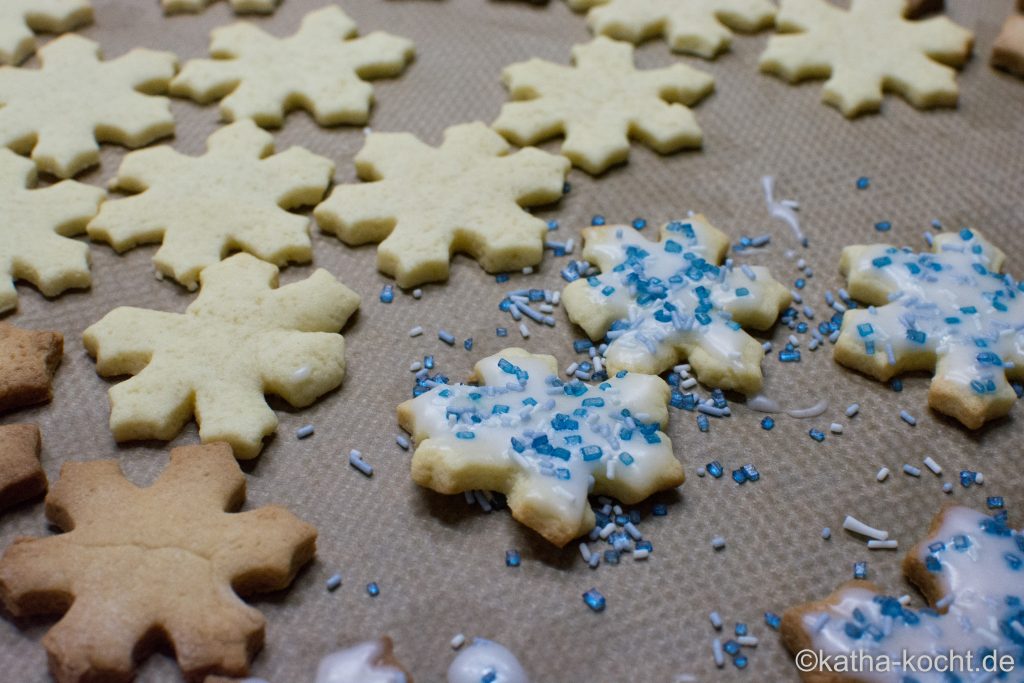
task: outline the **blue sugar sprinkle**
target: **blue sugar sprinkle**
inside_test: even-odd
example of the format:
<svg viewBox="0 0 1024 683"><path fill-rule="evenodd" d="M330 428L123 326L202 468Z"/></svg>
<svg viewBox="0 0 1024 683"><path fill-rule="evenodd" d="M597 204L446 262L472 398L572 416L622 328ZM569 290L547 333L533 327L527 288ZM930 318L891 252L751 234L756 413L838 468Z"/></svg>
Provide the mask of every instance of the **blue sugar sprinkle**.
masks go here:
<svg viewBox="0 0 1024 683"><path fill-rule="evenodd" d="M761 426L763 430L769 431L773 429L775 425L775 420L769 416L765 416L761 421Z"/></svg>
<svg viewBox="0 0 1024 683"><path fill-rule="evenodd" d="M740 636L746 636L748 633L748 629L747 624L743 623L737 623L735 626L735 635L739 637Z"/></svg>
<svg viewBox="0 0 1024 683"><path fill-rule="evenodd" d="M495 281L500 284L508 282L510 278L509 274L505 273L500 273L495 276Z"/></svg>
<svg viewBox="0 0 1024 683"><path fill-rule="evenodd" d="M507 328L501 327L497 327L496 330L496 336L499 337L507 337L508 333L508 332Z"/></svg>
<svg viewBox="0 0 1024 683"><path fill-rule="evenodd" d="M748 657L741 655L734 658L733 662L735 666L739 669L743 669L747 666L748 662Z"/></svg>
<svg viewBox="0 0 1024 683"><path fill-rule="evenodd" d="M738 484L744 484L747 480L747 476L745 470L741 468L732 471L732 476L733 480Z"/></svg>
<svg viewBox="0 0 1024 683"><path fill-rule="evenodd" d="M779 630L781 623L781 618L778 614L769 611L764 614L765 623L774 630Z"/></svg>
<svg viewBox="0 0 1024 683"><path fill-rule="evenodd" d="M367 585L366 589L368 594L372 597L377 597L380 593L380 588L376 582L372 582Z"/></svg>
<svg viewBox="0 0 1024 683"><path fill-rule="evenodd" d="M881 221L876 223L874 227L875 227L876 231L883 232L887 232L892 229L892 225L890 221Z"/></svg>
<svg viewBox="0 0 1024 683"><path fill-rule="evenodd" d="M647 221L642 218L637 218L632 222L632 226L637 230L643 230L647 225Z"/></svg>
<svg viewBox="0 0 1024 683"><path fill-rule="evenodd" d="M854 579L863 580L867 577L868 566L867 562L863 561L859 561L854 563L853 575Z"/></svg>
<svg viewBox="0 0 1024 683"><path fill-rule="evenodd" d="M715 478L720 478L723 474L724 470L722 465L718 460L710 462L706 466L706 471L710 474Z"/></svg>
<svg viewBox="0 0 1024 683"><path fill-rule="evenodd" d="M603 611L606 605L606 598L595 588L593 588L582 594L584 602L592 611L597 612Z"/></svg>
<svg viewBox="0 0 1024 683"><path fill-rule="evenodd" d="M558 220L553 219L548 221L547 226L550 231L556 230L559 228L559 224Z"/></svg>
<svg viewBox="0 0 1024 683"><path fill-rule="evenodd" d="M572 186L570 182L566 181L563 185L563 194L567 194L571 192L572 188Z"/></svg>
<svg viewBox="0 0 1024 683"><path fill-rule="evenodd" d="M857 189L863 190L870 187L870 180L867 176L862 176L857 179L856 184Z"/></svg>
<svg viewBox="0 0 1024 683"><path fill-rule="evenodd" d="M698 427L701 432L707 432L709 429L709 420L705 414L701 413L702 414L698 414L696 419Z"/></svg>
<svg viewBox="0 0 1024 683"><path fill-rule="evenodd" d="M898 378L893 378L890 383L890 388L895 392L901 392L903 389L903 384L902 380Z"/></svg>
<svg viewBox="0 0 1024 683"><path fill-rule="evenodd" d="M506 550L505 559L506 566L511 567L519 567L521 563L521 556L518 550L512 549Z"/></svg>
<svg viewBox="0 0 1024 683"><path fill-rule="evenodd" d="M811 438L819 443L824 441L826 436L825 433L817 429L811 428L808 433Z"/></svg>
<svg viewBox="0 0 1024 683"><path fill-rule="evenodd" d="M393 302L394 298L394 293L392 285L384 285L384 286L380 294L379 298L382 303L389 304Z"/></svg>
<svg viewBox="0 0 1024 683"><path fill-rule="evenodd" d="M466 351L471 351L473 348L473 338L468 338L464 341L463 345Z"/></svg>
<svg viewBox="0 0 1024 683"><path fill-rule="evenodd" d="M986 499L987 507L990 509L999 509L1004 507L1004 498L999 496L991 496Z"/></svg>
<svg viewBox="0 0 1024 683"><path fill-rule="evenodd" d="M738 654L740 650L740 644L734 640L730 639L723 644L723 650L728 654L734 656Z"/></svg>
<svg viewBox="0 0 1024 683"><path fill-rule="evenodd" d="M598 214L593 216L591 220L591 226L601 226L605 225L606 221L603 215Z"/></svg>
<svg viewBox="0 0 1024 683"><path fill-rule="evenodd" d="M657 516L666 516L668 512L667 505L663 504L655 504L652 508L652 515Z"/></svg>

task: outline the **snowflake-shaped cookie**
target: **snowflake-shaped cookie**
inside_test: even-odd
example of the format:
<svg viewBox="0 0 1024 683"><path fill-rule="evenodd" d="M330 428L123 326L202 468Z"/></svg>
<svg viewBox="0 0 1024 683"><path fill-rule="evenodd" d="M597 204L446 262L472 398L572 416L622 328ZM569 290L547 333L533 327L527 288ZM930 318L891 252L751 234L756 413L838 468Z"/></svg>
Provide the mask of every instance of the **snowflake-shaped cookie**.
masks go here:
<svg viewBox="0 0 1024 683"><path fill-rule="evenodd" d="M633 66L633 45L599 37L590 43L575 46L572 51L575 68L536 59L511 65L504 70L503 79L513 99L522 101L506 103L493 127L516 145L528 146L560 134L565 135L561 153L590 174L599 174L613 164L625 161L629 153L629 138L633 136L664 155L685 147L699 147L702 141L701 131L692 113L685 105L693 104L712 90L714 81L710 75L680 64L661 69L639 71Z"/></svg>
<svg viewBox="0 0 1024 683"><path fill-rule="evenodd" d="M126 156L112 187L142 194L128 198L105 202L100 212L88 225L89 237L110 243L119 253L145 242L164 242L153 259L158 271L193 289L197 285L200 270L222 259L230 250L241 249L277 265L311 260L308 218L288 213L286 209L320 202L334 172L334 163L297 146L275 156L272 136L247 119L219 129L208 138L208 153L200 157L184 156L168 146L132 152Z"/></svg>
<svg viewBox="0 0 1024 683"><path fill-rule="evenodd" d="M882 244L850 246L843 249L840 270L848 279L850 296L872 306L846 312L834 355L838 362L883 381L903 372L935 369L929 392L929 406L956 418L969 428L979 428L988 420L1008 414L1017 396L1006 378L1024 378L1024 285L1000 272L1005 255L985 240L977 230L964 229L957 233L942 233L933 239L933 253L919 253Z"/></svg>
<svg viewBox="0 0 1024 683"><path fill-rule="evenodd" d="M661 229L662 241L652 243L631 227L611 226L584 229L584 258L596 264L603 274L572 282L563 292L563 302L571 320L581 326L592 340L608 339L607 369L658 374L686 358L699 380L710 386L754 394L762 385L761 362L765 353L760 343L745 332L742 325L761 330L770 328L791 300L790 292L762 267L721 265L728 248L728 238L699 214L684 220L670 222Z"/></svg>
<svg viewBox="0 0 1024 683"><path fill-rule="evenodd" d="M413 55L413 44L405 39L378 31L356 39L356 25L338 6L329 6L305 15L298 33L286 38L278 38L245 21L213 30L211 37L211 59L189 60L171 83L171 93L205 103L222 98L221 113L226 121L249 118L262 126L280 126L286 112L299 108L307 110L320 125L361 124L368 120L373 96L372 86L364 80L399 75Z"/></svg>
<svg viewBox="0 0 1024 683"><path fill-rule="evenodd" d="M780 626L785 643L794 654L802 650L818 652L831 660L862 661L920 662L920 656L945 656L932 662L953 662L951 671L966 671L966 662L973 661L980 673L983 654L993 652L1019 665L1024 659L1024 534L1008 525L1005 512L991 517L966 507L951 506L936 516L926 539L914 547L903 560L903 571L927 598L930 608L916 609L904 605L898 598L884 595L872 582L851 580L825 599L786 610ZM969 679L950 676L946 670L918 668L910 678L892 670L891 675L872 676L871 680L931 683ZM865 681L860 675L843 674L824 668L819 672L807 672L804 681ZM999 676L980 676L969 680L1004 680ZM954 652L961 664L947 656Z"/></svg>
<svg viewBox="0 0 1024 683"><path fill-rule="evenodd" d="M355 160L358 175L368 183L335 187L330 197L314 211L321 229L336 234L349 245L378 242L378 269L394 277L401 288L447 279L452 253L467 252L489 272L512 271L541 262L547 223L521 209L555 201L562 196L565 177L570 169L569 160L531 147L509 155L510 147L501 136L480 122L448 127L441 147L431 147L408 133L371 133Z"/></svg>
<svg viewBox="0 0 1024 683"><path fill-rule="evenodd" d="M170 440L194 413L202 442L225 441L232 445L237 458L255 458L262 446L262 438L274 432L278 420L264 399L264 394L276 394L295 407L305 407L340 384L345 371L344 340L338 332L359 305L359 297L321 268L308 279L276 289L277 267L242 252L203 270L201 293L183 314L124 307L115 309L83 333L86 348L97 360L97 371L104 376L136 375L110 389L111 414L110 425L117 441L154 438Z"/></svg>
<svg viewBox="0 0 1024 683"><path fill-rule="evenodd" d="M315 552L316 530L282 507L271 506L235 513L245 499L245 477L225 444L177 448L170 453L170 463L153 485L140 489L122 475L116 459L66 463L45 502L48 520L66 532L43 538L17 537L0 560L0 598L14 615L64 614L41 640L48 653L51 672L57 681L131 680L137 656L149 652L155 638L171 646L187 680L203 680L209 673L246 676L250 659L264 643L265 617L237 596L284 589Z"/></svg>
<svg viewBox="0 0 1024 683"><path fill-rule="evenodd" d="M595 33L635 43L657 36L664 36L672 50L712 58L729 47L733 35L730 29L746 32L753 32L770 26L776 12L775 6L768 0L576 0L569 4L575 8L593 7L587 15L587 23Z"/></svg>
<svg viewBox="0 0 1024 683"><path fill-rule="evenodd" d="M41 69L0 67L0 145L31 156L40 170L65 179L100 160L97 140L113 142L135 148L174 132L174 123L167 98L150 95L165 90L176 69L177 59L172 53L136 49L114 60L100 61L99 44L71 33L56 39L39 50Z"/></svg>
<svg viewBox="0 0 1024 683"><path fill-rule="evenodd" d="M506 494L513 517L560 547L592 529L596 520L587 499L589 493L609 495L632 505L654 493L683 484L684 471L673 454L671 442L660 430L667 422L668 385L658 377L621 372L599 386L558 379L556 358L511 348L477 362L472 380L482 385L440 385L398 407L400 425L413 436L416 445L411 472L416 483L447 495L471 490L500 491Z"/></svg>
<svg viewBox="0 0 1024 683"><path fill-rule="evenodd" d="M275 11L281 0L230 0L232 10L236 13L268 14ZM161 6L166 14L179 13L198 13L217 0L161 0Z"/></svg>
<svg viewBox="0 0 1024 683"><path fill-rule="evenodd" d="M3 0L0 4L0 64L18 64L36 51L35 32L64 33L92 21L92 9L88 0Z"/></svg>
<svg viewBox="0 0 1024 683"><path fill-rule="evenodd" d="M960 65L970 56L973 34L942 16L913 22L903 18L904 3L897 0L853 0L848 11L823 0L782 0L776 25L785 34L772 36L760 61L761 70L774 73L792 82L810 78L829 77L824 86L822 101L837 107L847 118L878 110L882 103L883 89L898 92L915 107L955 106L958 98L955 70L945 64Z"/></svg>
<svg viewBox="0 0 1024 683"><path fill-rule="evenodd" d="M29 189L36 183L36 171L34 163L0 147L0 206L3 213L0 227L0 313L15 309L18 301L14 280L21 279L31 282L46 296L55 296L70 288L89 286L91 282L87 244L67 238L83 232L89 219L96 215L104 195L103 189L71 181L64 181L44 189Z"/></svg>

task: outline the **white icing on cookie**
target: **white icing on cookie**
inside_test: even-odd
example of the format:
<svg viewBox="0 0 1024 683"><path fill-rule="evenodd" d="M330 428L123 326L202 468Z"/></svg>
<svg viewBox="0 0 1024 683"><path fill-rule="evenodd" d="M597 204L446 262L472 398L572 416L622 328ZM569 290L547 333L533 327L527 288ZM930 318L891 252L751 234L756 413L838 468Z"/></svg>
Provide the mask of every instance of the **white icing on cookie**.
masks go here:
<svg viewBox="0 0 1024 683"><path fill-rule="evenodd" d="M1001 517L990 517L968 508L958 507L945 512L940 529L920 546L919 557L944 591L934 607L917 610L904 607L896 598L886 597L865 588L852 586L840 591L837 603L826 610L809 612L802 616L802 625L811 636L812 647L828 654L847 654L860 652L891 657L893 662L900 662L904 651L914 655L961 653L973 652L977 667L985 653L992 651L1014 657L1019 668L1024 660L1024 535L1008 527ZM951 679L938 672L908 672L909 680L921 683L978 680L961 671L961 679ZM901 683L908 680L899 672L876 672L858 672L857 680Z"/></svg>
<svg viewBox="0 0 1024 683"><path fill-rule="evenodd" d="M401 670L378 662L385 653L385 645L380 639L361 643L347 649L338 651L324 657L318 667L315 683L406 683L407 677Z"/></svg>
<svg viewBox="0 0 1024 683"><path fill-rule="evenodd" d="M477 637L472 644L457 655L448 669L448 683L529 683L529 678L519 661L508 649L498 643Z"/></svg>

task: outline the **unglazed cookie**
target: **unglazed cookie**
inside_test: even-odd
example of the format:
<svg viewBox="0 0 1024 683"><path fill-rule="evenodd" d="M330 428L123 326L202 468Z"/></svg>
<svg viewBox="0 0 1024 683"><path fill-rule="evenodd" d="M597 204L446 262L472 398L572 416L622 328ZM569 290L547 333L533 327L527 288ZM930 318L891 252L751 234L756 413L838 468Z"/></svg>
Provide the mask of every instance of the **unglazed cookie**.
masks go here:
<svg viewBox="0 0 1024 683"><path fill-rule="evenodd" d="M38 427L33 424L0 425L0 510L42 494L47 489L47 479L40 463L41 437Z"/></svg>
<svg viewBox="0 0 1024 683"><path fill-rule="evenodd" d="M599 37L589 43L575 46L572 51L575 67L569 67L535 58L505 68L502 78L515 102L506 103L492 127L518 146L532 145L557 135L566 136L560 151L576 165L594 175L628 158L630 136L665 154L687 147L700 147L702 140L701 131L691 111L685 106L697 102L712 90L714 81L710 75L681 64L661 69L638 71L633 64L633 45Z"/></svg>
<svg viewBox="0 0 1024 683"><path fill-rule="evenodd" d="M685 476L668 437L661 430L667 422L668 386L659 377L621 372L600 385L589 385L576 380L564 382L558 378L556 358L510 348L477 362L472 380L481 385L440 385L398 406L399 425L413 436L416 447L412 463L412 477L418 484L448 495L472 490L499 491L506 494L513 517L559 547L594 528L595 518L587 499L589 493L610 495L626 504L634 504L656 492L682 485Z"/></svg>
<svg viewBox="0 0 1024 683"><path fill-rule="evenodd" d="M972 652L977 673L981 671L981 656L994 650L1019 665L1024 653L1024 606L1024 535L1008 526L1005 513L990 517L966 507L952 506L935 517L926 539L914 547L903 560L903 571L927 599L930 608L915 609L905 606L899 599L882 594L874 584L864 581L850 581L823 600L793 607L784 613L781 626L783 640L793 654L810 649L833 659L867 657L874 663L890 659L893 666L922 656L958 654L963 663ZM801 673L805 683L835 683L863 681L898 683L906 681L903 670L875 670L869 676L820 669ZM942 683L962 678L950 678L945 671L914 669L912 677L916 683ZM955 667L952 673L966 675L965 666ZM994 677L971 680L1004 680Z"/></svg>
<svg viewBox="0 0 1024 683"><path fill-rule="evenodd" d="M595 33L636 43L657 36L664 36L672 50L712 58L729 47L733 35L729 28L745 32L753 32L770 26L776 12L775 6L768 0L571 0L570 5L577 9L597 5L587 14L587 23Z"/></svg>
<svg viewBox="0 0 1024 683"><path fill-rule="evenodd" d="M843 251L839 269L847 277L850 296L871 306L846 312L835 349L835 360L884 382L903 372L935 370L929 393L929 405L937 411L952 416L971 429L980 428L986 421L1008 414L1017 397L1006 378L1024 378L1024 286L1000 272L1005 256L976 230L942 233L933 239L933 253L919 253L883 244L848 246Z"/></svg>
<svg viewBox="0 0 1024 683"><path fill-rule="evenodd" d="M1005 70L1024 79L1024 16L1016 14L1008 16L993 46L990 64L994 67Z"/></svg>
<svg viewBox="0 0 1024 683"><path fill-rule="evenodd" d="M21 154L30 154L39 169L64 179L99 162L98 141L111 142L134 148L174 132L174 123L167 98L151 96L164 91L176 70L177 58L171 53L137 49L113 60L100 61L99 44L74 34L60 37L39 50L41 69L0 67L0 146L6 146Z"/></svg>
<svg viewBox="0 0 1024 683"><path fill-rule="evenodd" d="M5 322L0 322L0 413L17 408L48 402L53 398L52 381L63 355L63 337L59 332L22 329Z"/></svg>
<svg viewBox="0 0 1024 683"><path fill-rule="evenodd" d="M322 268L305 280L277 288L278 268L247 254L237 254L202 271L200 294L183 314L125 307L117 308L83 332L85 347L97 360L97 371L104 376L136 375L110 389L110 426L117 441L144 439L171 440L194 413L202 442L229 442L238 458L254 458L262 448L262 439L275 431L278 421L263 394L276 394L295 407L307 407L323 394L339 386L345 373L344 340L338 333L359 305L359 297Z"/></svg>
<svg viewBox="0 0 1024 683"><path fill-rule="evenodd" d="M21 279L32 283L46 296L55 296L68 289L89 286L91 282L87 244L66 238L82 233L89 219L96 215L105 193L101 189L72 181L64 181L44 189L32 189L36 183L36 168L32 161L19 156L7 149L0 148L0 205L3 215L0 225L0 313L15 309L19 301L13 281Z"/></svg>
<svg viewBox="0 0 1024 683"><path fill-rule="evenodd" d="M235 514L245 499L245 478L226 444L176 448L171 452L169 465L153 485L140 489L123 477L116 460L66 463L46 500L46 517L67 533L42 538L18 537L0 559L0 598L14 616L64 614L43 639L54 678L60 683L131 679L137 654L148 654L156 639L170 644L186 677L199 681L208 674L246 675L251 656L263 646L265 618L237 596L287 588L297 572L315 553L316 530L282 507L270 506Z"/></svg>
<svg viewBox="0 0 1024 683"><path fill-rule="evenodd" d="M402 666L394 656L392 640L385 635L377 639L360 643L325 656L320 662L316 674L315 683L413 683L412 677Z"/></svg>
<svg viewBox="0 0 1024 683"><path fill-rule="evenodd" d="M140 193L136 196L108 201L88 226L89 237L110 243L119 253L146 242L163 242L153 259L158 272L194 289L202 269L224 258L230 250L240 249L281 267L290 261L305 262L312 258L308 218L288 213L286 209L315 204L322 199L335 169L333 162L297 146L275 155L273 137L247 119L216 130L207 140L208 152L202 157L188 157L167 146L133 152L126 156L111 188Z"/></svg>
<svg viewBox="0 0 1024 683"><path fill-rule="evenodd" d="M92 22L92 8L88 0L3 0L0 4L0 64L18 64L36 51L35 33L63 33Z"/></svg>
<svg viewBox="0 0 1024 683"><path fill-rule="evenodd" d="M213 30L211 37L211 59L190 60L170 84L171 93L205 103L223 98L220 109L227 122L249 117L261 126L280 126L287 111L300 108L307 110L320 125L361 124L368 120L373 96L372 86L364 80L399 75L413 56L413 44L405 39L378 31L357 39L356 25L339 7L331 5L307 14L298 32L286 39L272 36L248 21Z"/></svg>
<svg viewBox="0 0 1024 683"><path fill-rule="evenodd" d="M467 252L489 272L511 271L538 264L542 260L546 222L529 214L522 208L554 202L561 197L570 161L531 147L512 153L504 138L479 121L447 128L442 146L432 148L408 133L371 133L355 160L358 175L368 183L335 187L329 198L317 207L314 214L321 228L352 245L381 241L377 255L378 268L404 288L447 279L452 253Z"/></svg>
<svg viewBox="0 0 1024 683"><path fill-rule="evenodd" d="M760 70L776 74L791 82L812 78L829 77L824 86L822 100L836 107L848 118L879 110L884 89L896 92L917 108L956 106L958 96L955 70L948 65L964 64L970 53L974 35L943 16L910 22L903 17L904 0L852 0L849 11L822 0L782 0L776 24L781 34L771 37L760 61Z"/></svg>
<svg viewBox="0 0 1024 683"><path fill-rule="evenodd" d="M729 248L728 238L699 214L685 220L669 222L661 230L661 242L652 242L630 226L605 226L584 229L584 258L600 267L601 274L570 283L564 290L562 300L570 319L581 327L593 341L608 339L607 364L610 373L621 370L657 374L686 359L701 382L713 387L754 395L762 386L763 345L743 330L743 325L760 330L769 329L791 300L790 292L763 267L721 265Z"/></svg>

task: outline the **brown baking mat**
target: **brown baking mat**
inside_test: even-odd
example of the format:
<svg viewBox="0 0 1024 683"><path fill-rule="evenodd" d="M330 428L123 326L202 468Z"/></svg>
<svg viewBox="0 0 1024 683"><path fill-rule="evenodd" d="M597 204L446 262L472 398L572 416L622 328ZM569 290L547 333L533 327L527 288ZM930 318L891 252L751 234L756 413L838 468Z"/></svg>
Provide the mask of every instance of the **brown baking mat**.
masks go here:
<svg viewBox="0 0 1024 683"><path fill-rule="evenodd" d="M252 672L275 683L311 682L319 658L341 645L387 633L418 681L440 682L453 655L448 642L455 633L493 638L517 653L535 682L671 681L682 672L707 680L789 681L796 671L761 615L825 595L850 575L854 560L870 560L870 577L892 592L911 591L898 570L902 552L873 552L839 530L845 513L890 530L905 550L923 534L933 513L947 500L983 507L986 495L1003 495L1020 523L1022 407L975 434L926 410L927 376L907 378L902 393L834 365L829 350L805 351L799 365L766 360L767 392L790 406L830 400L829 412L811 421L778 416L774 432L763 432L758 415L735 403L733 417L700 434L692 413L673 410L669 433L690 477L680 493L655 497L669 504L668 517L648 519L639 527L655 544L651 559L588 570L574 545L557 551L502 512L487 515L462 500L421 490L409 480L409 454L396 447L395 406L411 393L410 362L431 353L453 381L465 378L475 360L511 344L557 356L563 367L576 358L570 342L579 336L560 309L556 328L533 327L531 339L496 339L495 325L513 326L497 306L505 290L522 287L560 287L565 259L548 255L537 273L499 285L468 258L457 257L448 284L425 286L422 301L399 292L390 306L377 300L386 278L376 272L374 247L351 249L314 229L315 266L327 268L364 297L361 312L345 331L350 369L343 387L301 413L279 405L280 430L248 469L250 506L281 502L320 529L318 557L286 592L254 601L269 619L266 644ZM821 82L794 87L756 71L767 34L736 38L733 50L712 63L671 54L660 40L638 49L638 64L648 68L682 61L715 74L718 90L695 109L707 141L703 152L662 157L635 145L629 163L596 180L574 170L571 193L543 215L561 221L557 239L576 236L594 213L622 222L642 215L653 225L698 209L732 237L770 233L771 247L743 260L770 266L778 278L791 283L798 271L783 253L795 247L815 270L804 295L824 315L823 292L843 285L836 269L842 245L880 239L919 246L931 220L980 228L1007 252L1009 272L1023 276L1024 83L987 67L989 47L1010 7L1008 0L963 0L951 3L952 17L977 33L976 57L962 70L960 110L923 113L890 96L882 114L850 122L819 102ZM347 0L342 4L364 31L386 30L415 40L418 59L400 79L376 82L375 130L411 131L436 144L445 126L474 119L493 120L506 96L498 78L503 65L535 56L565 62L572 45L590 37L583 19L557 0L546 6L481 0ZM31 286L19 287L21 309L8 319L22 326L61 329L67 340L53 404L4 416L1 422L38 421L44 433L44 467L53 481L65 460L117 457L134 482L149 483L166 463L167 445L155 443L115 445L107 428L107 388L81 344L81 331L118 304L181 311L193 297L173 282L153 279L150 246L117 257L106 245L92 245L94 287L47 302ZM100 42L110 58L137 46L172 50L183 58L205 56L209 29L235 20L224 1L197 16L163 17L154 0L96 0L96 23L82 32ZM0 618L0 678L21 683L48 679L40 639L53 620L14 621ZM323 130L297 112L276 135L280 150L296 143L337 160L336 182L353 182L352 158L364 139L360 127ZM707 613L715 609L728 624L745 621L762 640L745 672L713 667ZM197 155L218 123L218 109L175 100L176 148ZM787 227L768 217L759 186L762 174L777 175L779 196L797 198L810 249L798 249ZM16 535L48 533L40 502L0 515L0 541L5 547ZM275 34L291 34L305 13L325 0L285 0L274 16L254 20ZM745 485L695 476L696 468L715 458L730 468L752 461L763 477ZM882 485L873 480L878 467L917 463L928 454L945 467L944 477L894 475ZM173 660L157 654L142 666L139 681L178 680ZM984 471L985 486L940 492L962 467ZM101 167L83 178L99 185L114 175L123 150L106 147ZM377 471L369 480L347 465L345 453L357 447ZM833 419L846 423L846 432L818 444L806 436L811 426L826 430ZM591 613L579 596L594 585L608 598L604 613ZM504 550L515 547L524 554L518 570L504 567ZM286 268L283 283L307 277L313 267ZM439 325L457 335L454 349L436 340ZM323 581L339 570L345 585L329 594ZM311 421L316 436L298 442L294 430ZM901 408L919 417L913 429L897 417ZM856 400L862 412L848 421L841 411ZM197 442L192 425L173 444ZM728 547L716 553L709 540L720 533ZM893 222L887 236L872 228L880 219ZM861 174L873 180L869 191L854 189ZM771 338L780 348L790 331L778 328ZM823 525L837 530L831 542L819 538ZM380 597L365 594L369 581L380 583ZM419 323L427 334L409 339L408 330ZM470 335L477 345L469 354L460 345Z"/></svg>

